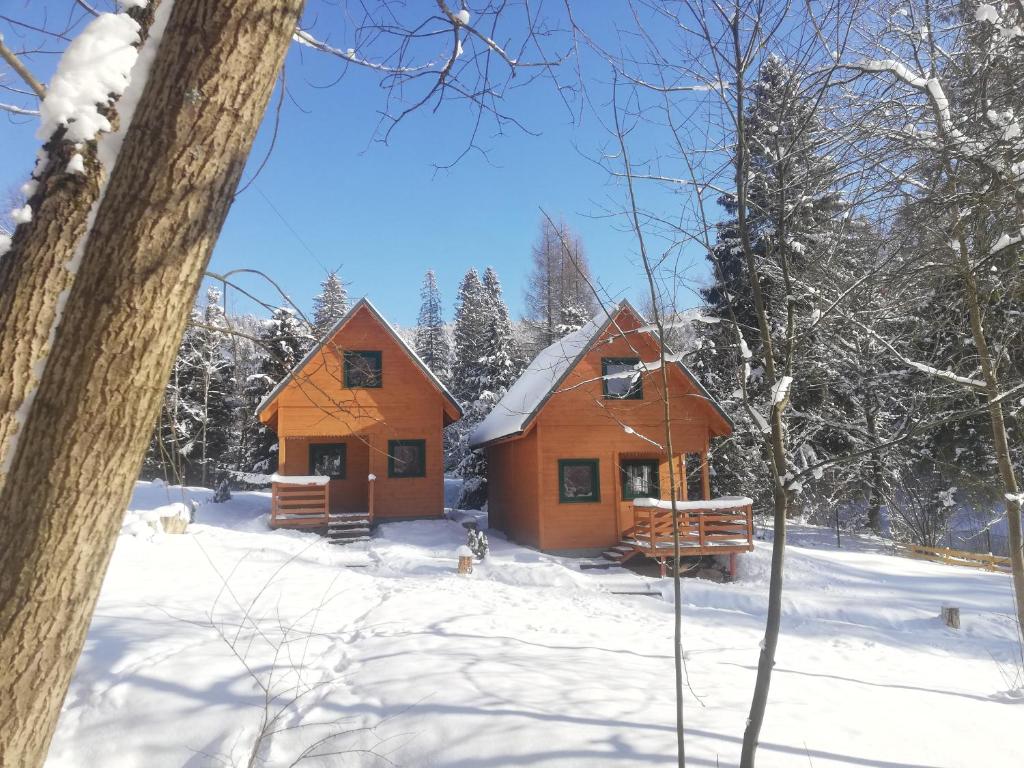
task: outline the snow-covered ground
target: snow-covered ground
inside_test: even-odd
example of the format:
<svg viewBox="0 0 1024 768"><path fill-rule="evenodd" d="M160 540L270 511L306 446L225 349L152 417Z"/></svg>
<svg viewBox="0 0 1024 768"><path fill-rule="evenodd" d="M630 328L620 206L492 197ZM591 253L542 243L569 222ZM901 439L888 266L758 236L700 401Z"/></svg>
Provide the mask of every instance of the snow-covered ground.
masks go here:
<svg viewBox="0 0 1024 768"><path fill-rule="evenodd" d="M267 530L268 495L245 492L218 506L202 490L187 492L203 504L185 536L147 535L144 513L132 515L118 543L50 754L49 766L204 766L248 764L264 718L268 721L255 765L289 766L305 754L348 753L303 761L300 765L384 765L445 767L672 765L674 756L671 582L623 572L580 571L573 560L544 555L491 536L492 554L470 577L456 576L454 550L465 540L463 527L449 520L384 524L369 544L335 548L312 534ZM1024 697L1005 676L1015 652L1009 577L891 557L877 542L846 539L851 549L835 550L826 532L796 526L788 553L785 622L758 764L762 766L1006 766L1024 763ZM731 584L686 580L684 630L690 686L686 707L688 765L736 765L763 627L769 547L761 544L741 561L741 581ZM182 491L140 482L131 506L137 513L183 500ZM942 604L961 606L961 631L946 629L937 617Z"/></svg>

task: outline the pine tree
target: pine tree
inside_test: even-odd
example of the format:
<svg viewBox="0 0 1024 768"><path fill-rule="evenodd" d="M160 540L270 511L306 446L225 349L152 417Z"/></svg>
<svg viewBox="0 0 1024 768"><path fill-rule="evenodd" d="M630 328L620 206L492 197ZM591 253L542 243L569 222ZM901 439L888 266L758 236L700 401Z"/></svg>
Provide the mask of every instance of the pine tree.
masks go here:
<svg viewBox="0 0 1024 768"><path fill-rule="evenodd" d="M290 373L311 346L313 340L305 325L296 318L294 311L288 308L276 308L271 319L264 322L260 334L260 347L265 356L261 359L256 372L248 377L245 389L246 410L251 415L245 430L248 434L246 463L250 471L263 474L274 473L277 469L277 437L269 428L259 422L255 414L256 408L281 380Z"/></svg>
<svg viewBox="0 0 1024 768"><path fill-rule="evenodd" d="M818 324L820 298L815 287L844 248L842 229L846 208L837 191L838 174L834 161L819 151L824 130L815 114L815 104L800 93L799 78L775 56L768 56L751 88L747 111L750 180L746 214L753 254L771 332L785 335L790 311L798 341L800 373L791 386L792 417L788 419L787 449L792 466L808 466L851 447L843 425L855 418L853 404L836 386L835 368L829 363L827 329ZM714 282L703 293L711 317L724 322L705 326L697 368L705 384L737 416L734 437L714 456L716 491L750 492L766 503L772 489L760 424L753 423L745 408L738 406L744 384L754 412L768 413L772 381L764 380L764 353L756 331L740 341L736 329L757 329L758 323L736 216L738 208L735 198L726 194L719 201L731 218L718 225L717 242L709 258L714 268ZM794 290L788 294L784 287L781 256L784 250Z"/></svg>
<svg viewBox="0 0 1024 768"><path fill-rule="evenodd" d="M421 290L421 305L415 334L414 347L417 354L442 382L449 382L452 363L452 353L446 329L444 325L442 304L434 270L427 270Z"/></svg>
<svg viewBox="0 0 1024 768"><path fill-rule="evenodd" d="M321 292L314 298L313 325L314 333L317 340L323 339L326 335L348 311L348 295L344 284L338 276L336 271L331 271L321 283Z"/></svg>
<svg viewBox="0 0 1024 768"><path fill-rule="evenodd" d="M480 360L485 355L484 336L488 306L486 291L475 268L470 268L464 276L457 295L453 331L453 360L451 377L453 393L460 402L470 402L475 399L478 393L477 383L480 377Z"/></svg>
<svg viewBox="0 0 1024 768"><path fill-rule="evenodd" d="M560 308L559 322L555 329L555 333L561 338L580 329L590 320L588 310L584 307L574 302L570 302Z"/></svg>
<svg viewBox="0 0 1024 768"><path fill-rule="evenodd" d="M486 457L482 451L470 451L468 447L468 435L489 413L521 373L523 365L523 357L513 331L508 308L503 298L500 281L495 270L489 266L485 271L483 282L484 309L483 322L482 349L475 372L476 377L466 391L471 397L464 404L464 417L453 426L454 450L461 457L456 470L464 482L458 505L463 508L480 509L487 498L486 471Z"/></svg>

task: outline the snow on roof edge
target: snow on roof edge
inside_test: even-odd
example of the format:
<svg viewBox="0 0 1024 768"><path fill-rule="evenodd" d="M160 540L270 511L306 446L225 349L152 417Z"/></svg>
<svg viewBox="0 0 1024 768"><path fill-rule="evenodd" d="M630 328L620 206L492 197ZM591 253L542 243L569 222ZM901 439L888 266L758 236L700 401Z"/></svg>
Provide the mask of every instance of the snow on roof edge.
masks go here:
<svg viewBox="0 0 1024 768"><path fill-rule="evenodd" d="M553 343L540 352L492 410L469 436L469 447L476 449L505 438L522 434L526 429L557 387L623 309L629 309L642 321L647 322L626 298L605 308L604 317L594 318L579 330ZM548 376L548 386L538 395L538 390L524 385L518 392L521 382L528 380L535 386L544 380L537 375L540 371L539 360L548 363L556 347L559 348L562 367L554 375ZM700 393L730 427L734 427L734 422L688 367L681 360L675 362L694 384ZM585 342L569 361L568 352L564 348L567 342L572 346L581 342L579 337L585 337ZM597 326L591 333L584 333L591 325ZM554 372L557 366L552 366L543 370ZM519 422L515 422L514 416L520 416Z"/></svg>

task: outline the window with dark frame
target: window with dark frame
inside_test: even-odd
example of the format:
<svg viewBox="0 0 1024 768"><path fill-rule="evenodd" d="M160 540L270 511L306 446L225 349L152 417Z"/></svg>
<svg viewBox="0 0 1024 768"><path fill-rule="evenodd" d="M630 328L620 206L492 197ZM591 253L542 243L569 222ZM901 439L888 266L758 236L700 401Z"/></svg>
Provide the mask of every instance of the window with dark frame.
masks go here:
<svg viewBox="0 0 1024 768"><path fill-rule="evenodd" d="M559 501L563 503L573 503L596 502L600 501L599 462L597 459L562 459L558 461L559 477Z"/></svg>
<svg viewBox="0 0 1024 768"><path fill-rule="evenodd" d="M326 476L332 479L344 479L346 475L347 461L347 454L346 445L341 442L336 444L310 444L309 449L309 460L310 474L317 476Z"/></svg>
<svg viewBox="0 0 1024 768"><path fill-rule="evenodd" d="M380 351L367 351L345 350L344 355L344 386L351 388L378 388L382 386L382 356Z"/></svg>
<svg viewBox="0 0 1024 768"><path fill-rule="evenodd" d="M602 362L603 392L605 399L643 399L642 374L635 368L639 363L639 358L620 358L604 357ZM628 372L636 375L626 376Z"/></svg>
<svg viewBox="0 0 1024 768"><path fill-rule="evenodd" d="M622 460L621 464L622 500L632 500L638 498L660 498L659 465L658 460Z"/></svg>
<svg viewBox="0 0 1024 768"><path fill-rule="evenodd" d="M388 477L401 478L424 477L426 473L425 459L426 459L425 440L419 439L415 440L392 440L388 442Z"/></svg>

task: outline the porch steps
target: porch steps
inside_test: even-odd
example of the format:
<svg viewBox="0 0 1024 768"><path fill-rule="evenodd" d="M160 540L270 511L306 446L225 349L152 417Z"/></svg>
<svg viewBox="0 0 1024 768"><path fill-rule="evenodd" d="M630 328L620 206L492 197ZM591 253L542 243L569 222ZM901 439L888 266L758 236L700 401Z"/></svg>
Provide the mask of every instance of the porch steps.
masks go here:
<svg viewBox="0 0 1024 768"><path fill-rule="evenodd" d="M330 543L339 545L369 540L371 531L371 519L368 513L338 513L329 515L326 536Z"/></svg>
<svg viewBox="0 0 1024 768"><path fill-rule="evenodd" d="M634 545L625 541L623 541L618 544L610 548L602 553L602 557L614 565L620 565L632 557L636 552Z"/></svg>

